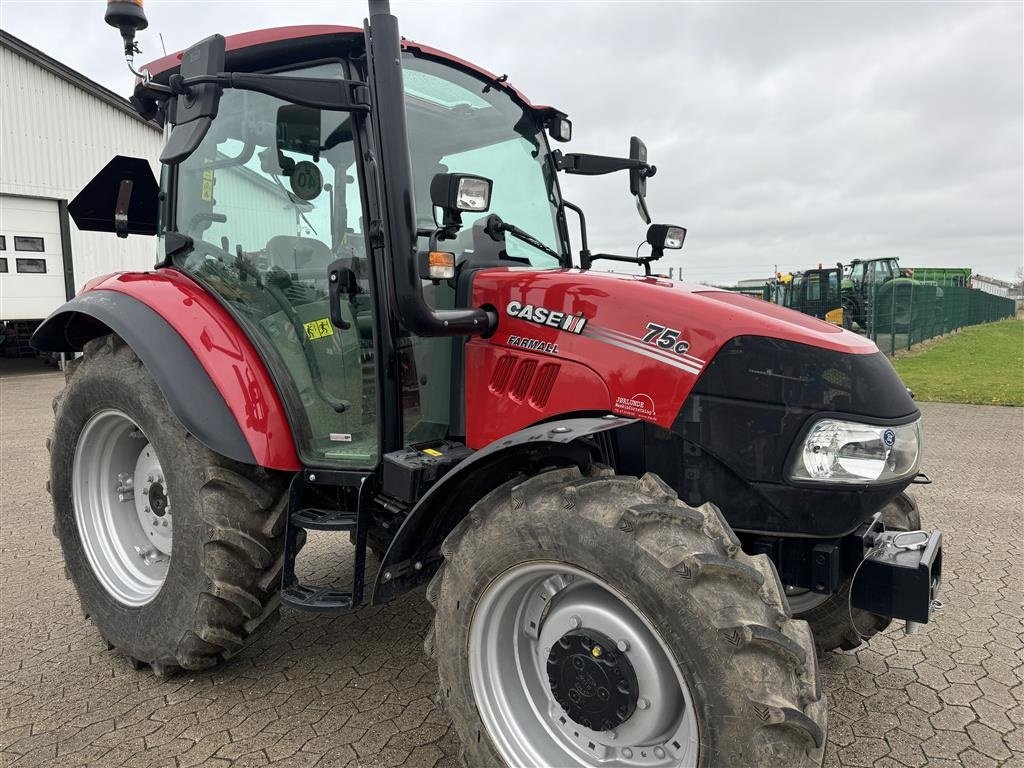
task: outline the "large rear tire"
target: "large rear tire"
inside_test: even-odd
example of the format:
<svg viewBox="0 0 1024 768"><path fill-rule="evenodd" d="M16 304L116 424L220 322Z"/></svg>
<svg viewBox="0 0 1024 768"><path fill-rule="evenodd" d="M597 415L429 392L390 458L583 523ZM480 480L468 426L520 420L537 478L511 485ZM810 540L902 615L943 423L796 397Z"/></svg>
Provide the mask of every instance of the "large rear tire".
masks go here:
<svg viewBox="0 0 1024 768"><path fill-rule="evenodd" d="M440 696L459 732L467 765L556 766L819 766L823 760L827 715L811 634L805 622L791 620L773 564L764 556L748 557L714 505L689 508L657 476L622 477L605 470L586 477L573 467L508 482L484 497L442 545L445 563L427 590L437 616L424 646L439 664Z"/></svg>
<svg viewBox="0 0 1024 768"><path fill-rule="evenodd" d="M810 624L819 653L836 649L853 650L889 626L891 618L849 606L852 579L844 583L837 593L830 595L820 595L804 590L787 590L790 606L795 617L806 621ZM920 516L916 502L911 494L903 492L883 509L881 518L887 530L919 530L921 525Z"/></svg>
<svg viewBox="0 0 1024 768"><path fill-rule="evenodd" d="M85 616L90 617L110 647L121 649L137 667L147 663L161 677L182 669L206 669L237 653L278 615L287 495L287 477L235 462L209 450L185 430L169 409L159 389L137 356L119 337L112 335L87 343L84 356L69 366L66 388L54 400L55 424L51 441L51 489L55 516L54 531L62 547L68 576L75 585Z"/></svg>

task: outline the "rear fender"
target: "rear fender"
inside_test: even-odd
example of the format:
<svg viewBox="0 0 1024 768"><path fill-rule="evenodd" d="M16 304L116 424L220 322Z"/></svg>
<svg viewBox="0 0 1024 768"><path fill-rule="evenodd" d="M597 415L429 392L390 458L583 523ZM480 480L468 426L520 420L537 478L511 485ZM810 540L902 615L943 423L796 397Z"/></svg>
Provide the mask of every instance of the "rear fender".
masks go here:
<svg viewBox="0 0 1024 768"><path fill-rule="evenodd" d="M428 490L407 515L385 554L375 582L372 599L374 603L386 602L428 580L440 565L439 548L444 539L469 512L471 507L493 489L519 474L532 474L543 468L575 465L585 468L601 457L601 450L586 438L639 424L638 420L607 415L598 417L570 418L542 423L506 436L481 449L459 464Z"/></svg>
<svg viewBox="0 0 1024 768"><path fill-rule="evenodd" d="M280 398L266 367L244 332L226 310L199 285L172 269L148 273L122 273L91 282L84 292L58 309L36 330L31 342L37 349L54 352L77 352L90 340L113 332L125 340L153 377L174 414L191 434L212 450L237 461L292 472L302 468Z"/></svg>

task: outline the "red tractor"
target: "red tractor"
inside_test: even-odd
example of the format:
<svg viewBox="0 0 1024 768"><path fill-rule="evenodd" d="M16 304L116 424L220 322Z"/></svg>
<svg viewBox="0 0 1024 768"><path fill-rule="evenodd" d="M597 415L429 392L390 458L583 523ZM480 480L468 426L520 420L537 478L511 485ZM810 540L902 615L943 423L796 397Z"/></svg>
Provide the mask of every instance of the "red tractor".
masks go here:
<svg viewBox="0 0 1024 768"><path fill-rule="evenodd" d="M387 601L423 584L437 614L425 646L437 662L441 695L472 766L813 766L823 761L827 715L815 648L853 647L897 618L926 623L941 572L941 534L923 532L906 488L920 475L921 413L886 359L870 341L810 317L745 296L650 276L650 262L683 243L685 229L654 224L647 231L648 254L634 258L589 252L582 212L562 197L557 174L626 172L646 223L646 181L656 171L635 137L628 158L562 153L548 143L570 139L571 124L559 109L533 104L506 80L452 55L401 37L386 0L372 0L365 27L293 27L209 38L140 72L132 104L167 130L159 185L145 161L118 156L71 205L79 228L155 237L160 258L155 270L94 279L37 330L38 349L84 354L70 364L50 444L55 530L84 609L108 643L160 675L210 668L239 653L282 607L333 614ZM355 543L351 587L301 584L294 566L308 530L338 533ZM140 0L109 2L106 18L122 31L129 60L145 21ZM601 274L590 267L598 258L637 263L645 275ZM582 251L573 263L567 210L580 216Z"/></svg>

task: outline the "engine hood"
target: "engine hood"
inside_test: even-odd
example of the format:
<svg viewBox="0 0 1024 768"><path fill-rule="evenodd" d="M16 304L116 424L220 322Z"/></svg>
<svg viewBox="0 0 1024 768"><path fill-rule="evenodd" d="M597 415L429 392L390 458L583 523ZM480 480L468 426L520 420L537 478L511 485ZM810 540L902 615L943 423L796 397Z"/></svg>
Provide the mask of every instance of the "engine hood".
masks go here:
<svg viewBox="0 0 1024 768"><path fill-rule="evenodd" d="M809 316L743 295L658 278L573 270L542 270L515 268L482 269L472 274L472 306L493 308L499 319L496 331L487 338L467 342L467 440L476 448L517 429L564 412L607 411L671 428L689 394L722 350L734 339L766 339L769 352L758 357L756 374L772 383L771 392L786 388L787 378L810 376L784 364L792 350L777 349L778 363L772 361L771 344L797 345L805 363L819 358L826 364L856 356L882 366L885 390L906 390L872 341ZM812 407L830 409L824 401Z"/></svg>

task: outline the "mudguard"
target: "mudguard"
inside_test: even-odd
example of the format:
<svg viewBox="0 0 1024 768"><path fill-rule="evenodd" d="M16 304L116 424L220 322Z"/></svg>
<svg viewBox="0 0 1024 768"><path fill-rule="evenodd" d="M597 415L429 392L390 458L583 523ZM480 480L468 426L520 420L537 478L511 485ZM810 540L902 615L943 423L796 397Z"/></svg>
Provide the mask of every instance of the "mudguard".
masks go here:
<svg viewBox="0 0 1024 768"><path fill-rule="evenodd" d="M238 461L279 470L294 471L302 468L279 395L264 363L232 315L200 286L177 271L165 269L156 272L115 274L93 281L76 297L55 311L34 333L31 344L40 351L79 352L87 341L114 332L125 340L153 376L173 413L196 438L213 451Z"/></svg>
<svg viewBox="0 0 1024 768"><path fill-rule="evenodd" d="M591 447L577 441L585 438L637 424L638 420L608 415L603 416L565 419L538 424L506 436L477 451L454 468L429 489L404 519L385 555L375 581L372 597L372 603L386 602L429 579L440 564L439 548L442 541L466 515L473 504L496 487L521 472L530 473L549 466L587 465L595 458Z"/></svg>

